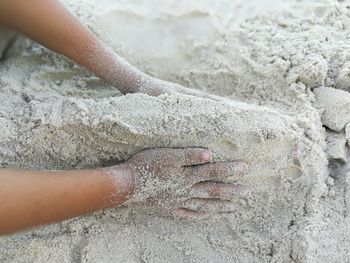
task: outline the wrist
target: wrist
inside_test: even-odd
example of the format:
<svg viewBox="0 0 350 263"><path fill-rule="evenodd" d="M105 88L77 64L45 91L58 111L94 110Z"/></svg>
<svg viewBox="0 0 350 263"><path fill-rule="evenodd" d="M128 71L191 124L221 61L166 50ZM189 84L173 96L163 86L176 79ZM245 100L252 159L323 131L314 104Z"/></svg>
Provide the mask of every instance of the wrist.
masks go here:
<svg viewBox="0 0 350 263"><path fill-rule="evenodd" d="M110 207L114 207L119 205L125 202L130 199L133 194L134 190L134 178L132 173L126 169L123 164L115 166L101 169L102 174L107 177L108 177L110 184L111 189L110 194L108 198L110 205Z"/></svg>
<svg viewBox="0 0 350 263"><path fill-rule="evenodd" d="M173 85L168 85L171 83L156 78L151 76L144 73L143 73L141 77L141 81L140 81L138 86L137 87L137 92L140 93L146 94L152 96L158 96L162 94L172 94L176 93L176 90L175 90Z"/></svg>
<svg viewBox="0 0 350 263"><path fill-rule="evenodd" d="M150 76L135 68L129 70L128 73L125 73L125 76L130 76L125 78L129 80L130 81L125 81L123 86L119 86L120 91L124 94L142 93L142 90L145 85L145 83L149 82Z"/></svg>
<svg viewBox="0 0 350 263"><path fill-rule="evenodd" d="M117 54L112 50L108 47L104 46L101 50L104 50L106 56L104 59L102 54L99 56L100 62L103 57L103 61L97 70L101 70L101 73L99 74L103 79L117 88L124 94L133 93L138 93L143 83L148 77L147 75L129 63L122 57Z"/></svg>

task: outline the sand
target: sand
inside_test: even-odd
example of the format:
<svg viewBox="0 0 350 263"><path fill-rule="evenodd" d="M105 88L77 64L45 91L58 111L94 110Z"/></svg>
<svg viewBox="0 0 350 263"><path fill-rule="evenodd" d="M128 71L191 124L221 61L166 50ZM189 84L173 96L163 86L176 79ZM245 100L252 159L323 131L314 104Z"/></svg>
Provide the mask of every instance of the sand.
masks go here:
<svg viewBox="0 0 350 263"><path fill-rule="evenodd" d="M136 94L123 96L114 88L107 85L71 62L28 40L20 39L10 52L9 57L0 67L0 166L45 169L91 168L112 165L128 158L142 149L161 147L205 146L212 150L216 161L242 160L250 165L249 175L229 179L240 184L242 188L236 194L236 212L228 215L215 216L200 222L183 222L150 214L146 208L142 210L126 205L7 237L0 238L0 262L347 262L350 257L349 180L348 156L350 140L349 109L350 98L349 51L350 17L346 1L261 1L175 1L118 1L66 0L66 4L80 19L115 50L139 68L154 76L222 97L199 98L187 95L162 95L158 97Z"/></svg>

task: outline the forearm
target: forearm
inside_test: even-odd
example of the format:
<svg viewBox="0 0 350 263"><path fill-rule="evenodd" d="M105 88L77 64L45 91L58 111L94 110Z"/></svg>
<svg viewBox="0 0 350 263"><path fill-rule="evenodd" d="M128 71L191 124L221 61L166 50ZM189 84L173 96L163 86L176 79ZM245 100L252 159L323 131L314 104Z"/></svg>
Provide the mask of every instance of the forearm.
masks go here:
<svg viewBox="0 0 350 263"><path fill-rule="evenodd" d="M60 4L58 0L2 0L0 3L0 24L14 29L18 31L47 47L66 56L90 70L107 82L115 86L124 93L132 92L136 91L143 73L129 64L110 49L84 26L67 10Z"/></svg>
<svg viewBox="0 0 350 263"><path fill-rule="evenodd" d="M118 174L118 170L114 168L113 173L107 173L103 170L60 171L40 172L35 172L0 169L0 202L0 234L6 234L31 227L60 221L97 210L115 206L122 203L127 200L128 196L132 190L132 186L129 181L124 179L122 173Z"/></svg>

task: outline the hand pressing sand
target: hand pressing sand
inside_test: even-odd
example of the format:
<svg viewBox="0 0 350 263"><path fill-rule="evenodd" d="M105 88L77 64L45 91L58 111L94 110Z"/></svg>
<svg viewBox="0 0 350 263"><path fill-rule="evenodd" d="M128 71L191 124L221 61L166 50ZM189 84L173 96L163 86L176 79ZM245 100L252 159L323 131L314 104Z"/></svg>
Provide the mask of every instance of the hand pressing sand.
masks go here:
<svg viewBox="0 0 350 263"><path fill-rule="evenodd" d="M233 212L234 206L229 200L235 192L238 187L234 184L228 184L215 182L215 180L221 180L226 178L231 175L244 173L247 169L246 164L239 162L224 162L208 164L212 157L209 151L201 148L187 149L153 149L144 151L137 154L122 165L106 169L109 175L117 174L116 179L117 185L120 185L120 174L126 175L126 178L132 178L133 184L132 194L128 202L156 209L162 214L178 217L182 219L193 219L205 217L212 213Z"/></svg>
<svg viewBox="0 0 350 263"><path fill-rule="evenodd" d="M154 149L140 152L124 163L110 168L91 170L53 171L40 172L8 170L0 170L0 199L7 199L6 203L0 205L0 234L7 234L30 227L55 222L97 210L118 206L126 201L150 208L158 208L163 215L170 215L185 219L195 219L203 217L215 212L232 212L231 203L227 200L235 193L235 185L211 182L211 180L222 179L232 174L246 171L246 164L226 162L207 164L211 159L211 154L208 150L200 148L193 149ZM194 209L185 209L191 204Z"/></svg>
<svg viewBox="0 0 350 263"><path fill-rule="evenodd" d="M205 93L200 91L188 88L185 87L176 83L171 82L158 79L142 73L140 73L140 79L137 85L132 86L126 93L141 93L146 94L152 96L158 96L162 94L184 94L201 98L205 98L210 99L217 101L228 101L226 98L210 94Z"/></svg>

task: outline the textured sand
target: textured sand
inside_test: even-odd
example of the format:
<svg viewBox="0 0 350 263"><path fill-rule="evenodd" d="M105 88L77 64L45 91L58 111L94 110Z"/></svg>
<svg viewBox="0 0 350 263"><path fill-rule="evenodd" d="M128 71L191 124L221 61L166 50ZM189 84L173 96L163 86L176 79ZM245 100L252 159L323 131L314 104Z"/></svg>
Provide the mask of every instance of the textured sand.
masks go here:
<svg viewBox="0 0 350 263"><path fill-rule="evenodd" d="M139 150L156 147L207 146L214 152L216 160L244 160L250 165L250 173L243 178L231 178L242 186L237 196L235 213L198 222L181 222L148 214L147 212L124 206L9 237L0 238L0 262L346 262L350 257L350 236L348 180L348 144L350 140L349 110L350 104L350 48L350 19L346 1L249 1L164 1L102 1L65 1L74 13L110 46L139 68L155 76L217 95L224 96L222 100L197 98L185 95L152 97L140 94L123 96L117 91L68 61L29 41L21 40L11 52L11 57L0 66L0 166L48 169L102 167L124 160Z"/></svg>

